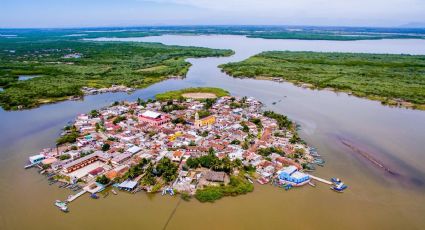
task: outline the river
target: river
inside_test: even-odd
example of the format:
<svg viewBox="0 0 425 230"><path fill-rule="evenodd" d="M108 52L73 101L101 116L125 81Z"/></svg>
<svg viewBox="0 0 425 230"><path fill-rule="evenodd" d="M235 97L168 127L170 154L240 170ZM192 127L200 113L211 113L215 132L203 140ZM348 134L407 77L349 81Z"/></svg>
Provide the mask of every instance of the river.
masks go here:
<svg viewBox="0 0 425 230"><path fill-rule="evenodd" d="M292 40L271 40L222 35L206 36L185 36L167 35L158 37L106 39L97 40L111 40L159 42L170 45L185 45L233 49L236 54L230 57L187 59L193 64L184 80L171 79L161 82L129 95L125 93L112 93L85 97L84 101L67 101L30 110L7 112L0 110L0 229L111 229L115 228L170 229L284 229L424 229L425 221L425 112L413 110L383 106L378 102L329 91L304 89L291 84L260 80L231 78L217 68L218 64L241 60L265 50L285 50L425 54L425 40L320 41ZM342 178L350 187L343 195L332 192L327 185L321 184L314 188L308 186L286 192L269 185L256 185L254 192L247 195L222 199L212 204L203 204L195 200L178 203L179 198L156 196L140 193L133 195L124 193L97 200L82 197L70 204L70 213L62 214L53 205L54 200L65 198L72 192L48 185L47 181L34 170L22 169L28 156L37 153L40 149L52 146L61 128L77 114L107 105L116 100L134 100L138 97L151 99L156 93L192 86L211 86L224 88L235 95L255 97L263 102L267 108L285 114L301 125L300 135L311 145L316 146L326 161L325 167L320 168L313 174L326 178L336 176ZM391 174L374 164L359 152L366 153L396 173ZM349 143L351 147L343 144L341 140Z"/></svg>

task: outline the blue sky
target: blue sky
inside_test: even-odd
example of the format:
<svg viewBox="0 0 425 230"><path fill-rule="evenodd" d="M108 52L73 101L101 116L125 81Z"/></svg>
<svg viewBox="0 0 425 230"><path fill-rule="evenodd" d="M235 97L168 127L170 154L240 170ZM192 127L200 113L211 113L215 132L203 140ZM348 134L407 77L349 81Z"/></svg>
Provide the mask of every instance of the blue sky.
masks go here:
<svg viewBox="0 0 425 230"><path fill-rule="evenodd" d="M274 25L304 25L367 26L397 26L409 23L420 23L425 25L425 0L0 0L0 28L37 27L71 27L161 25L221 25L226 24L263 25L267 24Z"/></svg>

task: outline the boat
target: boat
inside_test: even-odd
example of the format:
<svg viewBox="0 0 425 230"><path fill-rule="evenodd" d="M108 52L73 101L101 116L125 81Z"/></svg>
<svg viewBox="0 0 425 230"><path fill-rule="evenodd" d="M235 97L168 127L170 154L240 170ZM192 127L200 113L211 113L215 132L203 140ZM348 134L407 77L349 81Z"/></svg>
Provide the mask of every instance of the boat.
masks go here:
<svg viewBox="0 0 425 230"><path fill-rule="evenodd" d="M269 183L269 180L263 177L261 178L260 178L256 181L259 183L263 185Z"/></svg>
<svg viewBox="0 0 425 230"><path fill-rule="evenodd" d="M342 182L339 178L331 178L331 182L335 184L336 185Z"/></svg>
<svg viewBox="0 0 425 230"><path fill-rule="evenodd" d="M113 189L110 191L115 195L117 195L117 192Z"/></svg>
<svg viewBox="0 0 425 230"><path fill-rule="evenodd" d="M107 193L104 193L103 198L106 198L109 194L109 192L105 192Z"/></svg>
<svg viewBox="0 0 425 230"><path fill-rule="evenodd" d="M340 183L329 188L331 189L337 192L338 192L342 193L344 190L348 188L348 186L341 182Z"/></svg>
<svg viewBox="0 0 425 230"><path fill-rule="evenodd" d="M247 178L248 182L252 184L255 183L249 178Z"/></svg>
<svg viewBox="0 0 425 230"><path fill-rule="evenodd" d="M57 207L62 211L64 212L68 212L69 211L66 203L59 200L56 200L55 205Z"/></svg>
<svg viewBox="0 0 425 230"><path fill-rule="evenodd" d="M313 187L316 187L316 184L311 181L309 181L308 184Z"/></svg>
<svg viewBox="0 0 425 230"><path fill-rule="evenodd" d="M97 199L100 197L94 193L89 196L93 199Z"/></svg>
<svg viewBox="0 0 425 230"><path fill-rule="evenodd" d="M293 187L292 184L286 184L283 186L286 191L287 191Z"/></svg>

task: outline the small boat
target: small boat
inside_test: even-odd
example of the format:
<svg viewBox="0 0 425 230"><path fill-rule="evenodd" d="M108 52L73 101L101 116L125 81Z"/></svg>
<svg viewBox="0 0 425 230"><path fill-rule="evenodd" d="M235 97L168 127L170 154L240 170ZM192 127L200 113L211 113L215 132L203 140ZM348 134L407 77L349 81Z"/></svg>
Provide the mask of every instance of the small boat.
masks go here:
<svg viewBox="0 0 425 230"><path fill-rule="evenodd" d="M263 177L261 178L260 178L256 181L259 183L263 185L269 183L269 180Z"/></svg>
<svg viewBox="0 0 425 230"><path fill-rule="evenodd" d="M66 203L59 200L56 200L55 205L56 206L62 211L64 212L68 212L68 208Z"/></svg>
<svg viewBox="0 0 425 230"><path fill-rule="evenodd" d="M100 197L94 193L89 196L93 199L97 199Z"/></svg>
<svg viewBox="0 0 425 230"><path fill-rule="evenodd" d="M285 190L287 191L293 187L291 184L285 184L284 187Z"/></svg>
<svg viewBox="0 0 425 230"><path fill-rule="evenodd" d="M311 181L309 181L308 184L313 187L316 187L316 184Z"/></svg>
<svg viewBox="0 0 425 230"><path fill-rule="evenodd" d="M117 195L117 192L116 191L112 189L111 192L115 195Z"/></svg>
<svg viewBox="0 0 425 230"><path fill-rule="evenodd" d="M338 184L342 182L339 178L331 178L331 182L337 185Z"/></svg>
<svg viewBox="0 0 425 230"><path fill-rule="evenodd" d="M338 192L342 193L344 190L348 188L348 186L341 182L340 183L331 187L330 188L335 191Z"/></svg>

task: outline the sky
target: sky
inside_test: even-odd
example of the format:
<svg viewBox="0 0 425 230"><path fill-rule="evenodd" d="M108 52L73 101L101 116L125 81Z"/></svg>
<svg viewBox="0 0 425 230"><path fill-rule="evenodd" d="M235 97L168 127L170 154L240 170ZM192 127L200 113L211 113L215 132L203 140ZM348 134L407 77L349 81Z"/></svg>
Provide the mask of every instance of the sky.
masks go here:
<svg viewBox="0 0 425 230"><path fill-rule="evenodd" d="M0 28L33 28L72 27L123 26L163 25L283 25L344 26L380 26L384 27L399 26L407 24L423 25L425 28L425 0L0 0Z"/></svg>

